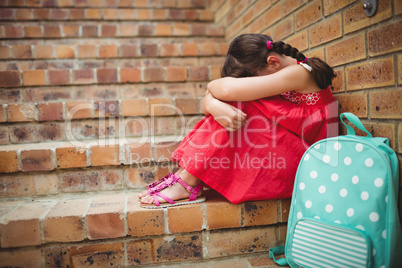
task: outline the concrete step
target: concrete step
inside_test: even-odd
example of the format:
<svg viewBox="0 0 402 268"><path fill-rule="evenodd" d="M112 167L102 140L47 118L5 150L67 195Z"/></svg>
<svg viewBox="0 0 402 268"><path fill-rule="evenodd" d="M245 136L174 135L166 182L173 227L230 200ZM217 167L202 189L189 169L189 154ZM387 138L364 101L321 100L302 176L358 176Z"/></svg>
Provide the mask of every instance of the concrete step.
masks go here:
<svg viewBox="0 0 402 268"><path fill-rule="evenodd" d="M2 1L2 7L29 7L38 8L61 7L80 7L78 8L92 7L96 8L103 7L114 7L127 8L131 7L140 8L150 8L148 7L157 8L203 8L206 6L204 0L6 0Z"/></svg>
<svg viewBox="0 0 402 268"><path fill-rule="evenodd" d="M141 208L136 193L93 194L52 199L39 199L2 202L0 223L1 245L0 259L7 260L6 264L11 266L22 265L29 259L31 265L35 267L60 265L74 267L85 267L91 265L102 267L106 265L123 266L161 264L173 264L177 262L193 263L197 265L204 261L230 262L229 257L249 257L255 260L250 265L265 265L270 263L265 259L254 259L254 255L246 254L266 253L269 248L283 243L286 235L286 224L289 207L289 200L275 200L248 202L234 206L221 196L212 191L206 191L207 200L205 203L154 210ZM218 260L223 257L227 259Z"/></svg>
<svg viewBox="0 0 402 268"><path fill-rule="evenodd" d="M58 22L56 26L54 22L25 22L20 21L16 22L3 23L0 27L1 39L44 39L52 40L59 39L99 38L100 39L114 38L153 37L208 37L219 37L223 38L224 34L224 28L211 23L193 22L157 22L153 21L145 22L106 21L98 22L85 21L85 22L68 21Z"/></svg>
<svg viewBox="0 0 402 268"><path fill-rule="evenodd" d="M139 21L192 21L213 21L213 13L211 10L199 9L193 9L183 8L179 9L175 8L160 8L156 9L150 8L135 8L127 7L121 8L113 7L89 8L63 7L55 8L2 8L0 11L0 21L4 22L9 21L64 21L68 20L73 21L106 21L110 20Z"/></svg>

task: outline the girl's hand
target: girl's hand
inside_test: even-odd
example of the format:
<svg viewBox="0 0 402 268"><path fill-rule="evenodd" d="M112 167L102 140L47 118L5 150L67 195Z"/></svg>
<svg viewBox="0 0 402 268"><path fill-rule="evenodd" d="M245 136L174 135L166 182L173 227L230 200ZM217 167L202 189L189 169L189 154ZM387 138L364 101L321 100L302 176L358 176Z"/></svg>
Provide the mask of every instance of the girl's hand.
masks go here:
<svg viewBox="0 0 402 268"><path fill-rule="evenodd" d="M247 116L244 112L226 103L220 101L216 99L209 93L207 93L202 102L203 110L205 114L211 114L218 123L228 131L235 131L244 126L246 122Z"/></svg>

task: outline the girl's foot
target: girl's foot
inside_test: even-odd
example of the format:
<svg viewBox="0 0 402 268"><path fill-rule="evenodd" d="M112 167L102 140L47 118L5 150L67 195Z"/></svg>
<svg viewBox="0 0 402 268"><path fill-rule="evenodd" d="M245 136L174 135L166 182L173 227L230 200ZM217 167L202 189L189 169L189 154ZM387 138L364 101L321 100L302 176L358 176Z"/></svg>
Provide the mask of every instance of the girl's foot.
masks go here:
<svg viewBox="0 0 402 268"><path fill-rule="evenodd" d="M145 205L150 205L156 203L166 203L169 202L160 196L163 196L174 201L181 200L188 200L191 194L188 189L187 189L182 185L178 182L168 187L167 187L161 191L156 194L150 194L146 191L140 193L141 203ZM197 187L197 197L202 196L202 186L196 187L202 182L198 179L187 172L183 169L181 169L175 174L180 176L181 180L186 184L192 188ZM158 202L154 200L156 196ZM165 182L161 182L162 185ZM184 202L187 203L189 202ZM157 205L159 204L154 204Z"/></svg>

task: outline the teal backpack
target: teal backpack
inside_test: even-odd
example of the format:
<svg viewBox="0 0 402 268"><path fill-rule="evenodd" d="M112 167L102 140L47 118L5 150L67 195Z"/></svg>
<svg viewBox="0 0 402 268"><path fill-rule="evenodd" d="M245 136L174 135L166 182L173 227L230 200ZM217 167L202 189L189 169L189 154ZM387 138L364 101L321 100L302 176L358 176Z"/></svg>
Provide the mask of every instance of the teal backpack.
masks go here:
<svg viewBox="0 0 402 268"><path fill-rule="evenodd" d="M298 168L295 180L287 229L286 245L270 249L269 255L280 265L289 265L293 267L366 267L386 268L391 267L402 267L402 242L401 227L397 207L399 185L398 162L395 152L389 147L389 142L387 138L373 138L356 116L350 113L342 113L340 118L347 128L347 135L321 140L312 145L304 154ZM364 137L356 136L353 128L343 122L344 116L355 126L368 134ZM286 258L275 260L275 255L285 253Z"/></svg>

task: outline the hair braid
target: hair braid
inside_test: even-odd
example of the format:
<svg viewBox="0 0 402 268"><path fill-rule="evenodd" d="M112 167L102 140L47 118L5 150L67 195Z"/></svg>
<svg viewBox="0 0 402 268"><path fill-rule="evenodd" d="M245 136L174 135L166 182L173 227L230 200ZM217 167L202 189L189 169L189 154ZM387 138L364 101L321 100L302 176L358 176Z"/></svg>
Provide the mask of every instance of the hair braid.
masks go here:
<svg viewBox="0 0 402 268"><path fill-rule="evenodd" d="M317 84L321 89L325 89L332 84L332 80L336 75L331 67L326 63L320 59L315 57L311 58L306 58L306 56L297 49L292 47L292 46L281 41L271 43L272 52L273 51L279 54L283 54L291 57L295 59L300 62L305 62L313 68L311 72Z"/></svg>

